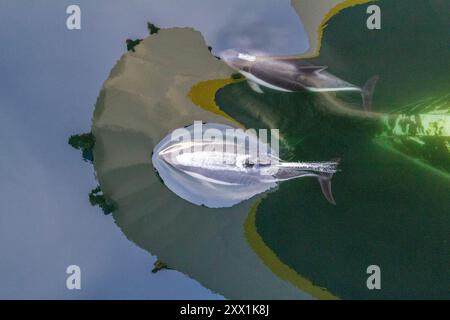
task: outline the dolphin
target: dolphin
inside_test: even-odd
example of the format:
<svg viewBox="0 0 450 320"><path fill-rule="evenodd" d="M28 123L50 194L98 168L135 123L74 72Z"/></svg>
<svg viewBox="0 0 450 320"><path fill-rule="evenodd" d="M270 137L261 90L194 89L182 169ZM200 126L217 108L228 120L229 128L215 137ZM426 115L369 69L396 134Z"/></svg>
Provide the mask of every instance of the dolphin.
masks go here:
<svg viewBox="0 0 450 320"><path fill-rule="evenodd" d="M285 162L279 159L268 145L258 140L256 136L246 135L248 143L240 144L235 141L243 141L238 138L226 139L230 135L226 129L234 129L228 126L219 124L204 124L202 130L213 129L223 133L224 140L219 141L212 139L189 139L188 141L173 139L173 135L169 135L165 138L154 148L152 156L152 163L164 183L169 189L182 198L192 203L213 208L232 206L275 187L281 182L302 177L313 177L318 179L323 194L330 203L336 204L331 189L331 177L337 172L338 161L318 162ZM269 151L261 155L252 155L248 146L257 141L260 149ZM192 132L193 126L184 128Z"/></svg>
<svg viewBox="0 0 450 320"><path fill-rule="evenodd" d="M317 66L300 59L264 56L257 56L239 52L233 49L228 49L221 53L221 59L233 69L245 76L251 89L258 93L263 93L261 86L275 90L285 92L294 92L306 90L312 92L324 92L355 91L361 94L364 108L367 112L371 111L372 101L374 90L379 77L377 76L370 78L362 88L345 81L337 77L326 71L327 66Z"/></svg>

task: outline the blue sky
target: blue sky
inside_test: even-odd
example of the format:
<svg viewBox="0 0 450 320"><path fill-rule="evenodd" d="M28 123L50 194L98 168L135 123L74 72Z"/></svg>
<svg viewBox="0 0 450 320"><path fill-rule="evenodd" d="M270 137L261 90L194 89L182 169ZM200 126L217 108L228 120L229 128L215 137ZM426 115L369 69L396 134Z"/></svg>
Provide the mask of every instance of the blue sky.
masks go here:
<svg viewBox="0 0 450 320"><path fill-rule="evenodd" d="M80 153L67 145L67 139L71 134L89 131L93 109L99 91L111 68L125 51L124 39L146 37L146 21L150 20L160 27L191 26L201 31L216 53L231 46L283 54L303 52L307 49L307 40L298 17L287 0L214 1L210 0L122 0L71 1L51 0L29 1L2 0L0 4L0 38L2 42L0 54L0 198L0 298L45 298L70 299L74 298L213 299L222 298L175 270L154 275L150 272L155 258L126 239L112 219L89 205L87 193L97 185L92 166L82 161ZM82 291L70 291L65 288L66 267L72 264L80 265L82 272ZM78 4L82 11L82 30L70 31L66 29L66 6Z"/></svg>

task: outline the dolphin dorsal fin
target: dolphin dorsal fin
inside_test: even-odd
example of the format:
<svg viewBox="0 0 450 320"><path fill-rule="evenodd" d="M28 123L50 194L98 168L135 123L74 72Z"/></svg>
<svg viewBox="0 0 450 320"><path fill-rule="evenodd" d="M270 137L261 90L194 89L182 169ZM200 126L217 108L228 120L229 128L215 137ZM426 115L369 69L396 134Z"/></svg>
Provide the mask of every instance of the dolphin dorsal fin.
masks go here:
<svg viewBox="0 0 450 320"><path fill-rule="evenodd" d="M328 68L328 66L320 66L308 65L304 65L302 66L298 66L298 70L302 72L314 73L318 73Z"/></svg>

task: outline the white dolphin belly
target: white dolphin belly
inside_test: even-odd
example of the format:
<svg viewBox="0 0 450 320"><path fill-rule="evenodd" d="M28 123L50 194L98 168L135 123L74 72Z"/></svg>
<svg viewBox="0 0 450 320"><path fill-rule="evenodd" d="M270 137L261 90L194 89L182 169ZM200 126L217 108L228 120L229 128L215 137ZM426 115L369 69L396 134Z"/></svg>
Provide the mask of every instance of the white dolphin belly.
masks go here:
<svg viewBox="0 0 450 320"><path fill-rule="evenodd" d="M258 78L252 74L244 71L240 71L247 79L256 83L264 87L266 87L275 90L285 92L294 92L271 84L263 80Z"/></svg>

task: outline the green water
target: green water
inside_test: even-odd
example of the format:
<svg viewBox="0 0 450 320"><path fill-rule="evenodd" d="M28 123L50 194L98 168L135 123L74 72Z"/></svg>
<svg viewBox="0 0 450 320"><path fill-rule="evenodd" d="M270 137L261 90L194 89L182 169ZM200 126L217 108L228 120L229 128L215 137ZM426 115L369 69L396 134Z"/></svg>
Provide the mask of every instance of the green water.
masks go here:
<svg viewBox="0 0 450 320"><path fill-rule="evenodd" d="M279 128L284 139L282 145L282 157L290 160L315 161L342 158L341 170L333 179L333 190L337 203L335 207L325 201L315 180L302 179L283 183L277 191L269 194L259 206L256 217L256 228L266 244L276 253L280 260L303 276L341 298L450 298L450 180L443 173L450 166L450 152L441 146L449 142L448 137L439 137L438 147L431 143L425 149L405 148L406 143L390 144L391 151L378 142L386 127L381 120L368 120L330 113L319 95L308 93L287 94L268 90L262 95L252 92L244 82L225 87L216 94L216 101L222 109L247 127L254 128ZM326 30L321 55L314 62L329 66L329 71L348 81L361 85L372 75L379 74L381 79L376 89L374 111L392 114L399 110L413 115L415 111L401 107L426 99L446 96L450 89L450 3L446 1L379 1L382 12L382 30L370 31L365 27L366 5L348 9L333 18ZM366 267L374 264L380 266L382 274L382 290L369 291L366 286ZM338 95L356 109L361 100L358 95ZM439 113L448 120L449 111ZM425 107L415 112L430 112Z"/></svg>

